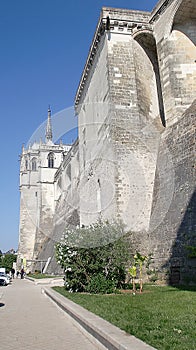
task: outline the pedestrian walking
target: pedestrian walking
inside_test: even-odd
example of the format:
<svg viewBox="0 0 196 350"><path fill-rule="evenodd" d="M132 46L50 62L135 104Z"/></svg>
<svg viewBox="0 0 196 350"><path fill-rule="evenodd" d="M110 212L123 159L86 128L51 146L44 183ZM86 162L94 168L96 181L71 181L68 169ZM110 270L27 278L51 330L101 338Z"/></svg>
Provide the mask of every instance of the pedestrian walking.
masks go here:
<svg viewBox="0 0 196 350"><path fill-rule="evenodd" d="M22 267L21 272L21 279L25 278L24 277L24 269Z"/></svg>
<svg viewBox="0 0 196 350"><path fill-rule="evenodd" d="M13 267L11 270L11 275L14 280L15 273L15 269Z"/></svg>

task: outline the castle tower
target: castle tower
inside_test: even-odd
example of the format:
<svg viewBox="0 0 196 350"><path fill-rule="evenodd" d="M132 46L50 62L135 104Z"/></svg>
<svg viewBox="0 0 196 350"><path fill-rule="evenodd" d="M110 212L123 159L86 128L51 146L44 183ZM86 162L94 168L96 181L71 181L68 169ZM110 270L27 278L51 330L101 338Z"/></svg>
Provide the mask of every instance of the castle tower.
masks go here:
<svg viewBox="0 0 196 350"><path fill-rule="evenodd" d="M20 213L19 236L18 261L18 268L22 265L26 265L27 270L32 270L43 244L52 233L54 208L54 177L57 170L62 162L64 156L68 151L70 147L62 144L58 145L53 143L52 138L51 110L49 106L46 129L45 142L35 143L27 149L23 147L20 159Z"/></svg>

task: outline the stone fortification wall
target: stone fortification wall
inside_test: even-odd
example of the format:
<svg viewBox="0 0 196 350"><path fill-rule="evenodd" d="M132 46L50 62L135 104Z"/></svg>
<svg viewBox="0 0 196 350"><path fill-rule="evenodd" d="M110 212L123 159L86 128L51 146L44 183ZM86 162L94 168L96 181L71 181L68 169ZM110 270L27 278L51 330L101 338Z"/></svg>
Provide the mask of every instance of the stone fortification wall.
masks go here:
<svg viewBox="0 0 196 350"><path fill-rule="evenodd" d="M153 207L149 234L150 250L153 254L154 258L155 266L164 270L169 281L175 283L196 282L196 268L195 259L188 258L189 252L186 246L196 246L196 200L195 195L196 173L195 163L196 159L196 100L182 117L180 121L174 124L163 133L160 145L158 158L153 200Z"/></svg>
<svg viewBox="0 0 196 350"><path fill-rule="evenodd" d="M167 2L161 2L153 13L150 21L156 41L164 106L166 125L166 129L161 135L161 139L158 158L149 236L151 250L155 257L155 265L160 268L164 268L167 273L167 280L173 283L196 281L194 259L188 259L187 245L195 245L195 220L193 212L195 211L195 184L196 180L195 173L195 131L196 127L195 108L196 74L196 66L195 62L196 52L196 23L194 19L196 15L196 1L185 1L169 1L166 7L160 7Z"/></svg>
<svg viewBox="0 0 196 350"><path fill-rule="evenodd" d="M159 126L161 126L155 76L151 62L140 47L129 34L129 24L133 28L148 24L149 14L144 12L103 8L102 12L103 20L109 15L112 29L102 35L98 49L81 94L79 108L79 138L80 162L82 190L80 194L80 211L81 223L86 225L97 220L98 217L107 218L116 217L123 220L129 229L141 230L147 230L149 225L157 151L159 134L152 124L157 117ZM148 78L145 89L141 89L144 72ZM146 123L149 120L148 128Z"/></svg>
<svg viewBox="0 0 196 350"><path fill-rule="evenodd" d="M96 132L92 131L94 147L90 147L81 131L80 145L81 153L90 156L85 158L91 161L91 168L87 174L85 192L97 206L97 210L104 218L100 198L109 195L107 189L102 196L100 177L103 172L102 161L104 152L113 160L108 168L113 169L113 173L110 177L110 182L113 189L111 210L106 211L106 215L122 219L128 228L135 231L134 239L136 247L144 253L153 253L155 266L161 269L165 268L170 275L170 279L174 281L175 265L180 269L182 274L178 281L183 279L189 264L185 250L179 238L179 228L185 225L189 233L187 240L190 244L194 243L193 217L187 219L186 209L190 200L193 209L195 175L193 171L193 166L195 154L193 147L195 128L195 114L193 105L191 114L189 108L195 97L195 52L195 3L191 1L161 1L151 15L134 11L103 8L102 15L106 30L102 37L102 44L98 56L96 54L90 69L89 77L84 85L85 98L80 100L81 104L87 102L102 101L101 94L96 73L100 71L100 60L103 67L108 67L102 80L108 88L107 99L109 103L108 116L102 123L100 138L95 140ZM92 202L86 208L84 225L94 221L97 216L89 212L92 207ZM84 110L83 116L79 115L84 124L89 122L89 116L94 115L94 122L97 116L95 107L92 114ZM101 138L108 141L102 149L99 145ZM100 161L96 163L92 161L99 156ZM181 16L183 8L186 16ZM186 219L181 218L184 212ZM83 170L88 170L84 165Z"/></svg>
<svg viewBox="0 0 196 350"><path fill-rule="evenodd" d="M79 129L80 180L80 193L79 197L80 205L80 219L81 225L87 225L98 220L98 218L111 218L115 213L115 207L113 187L115 174L114 159L109 133L110 124L109 120L110 102L108 72L107 51L108 53L107 42L105 34L101 36L99 47L90 72L86 82L82 97L80 101L80 108L78 117Z"/></svg>
<svg viewBox="0 0 196 350"><path fill-rule="evenodd" d="M65 226L75 226L79 224L79 174L79 157L78 140L77 140L65 158L58 171L55 176L55 207L54 224L53 239L57 240L56 238L61 236L64 231Z"/></svg>

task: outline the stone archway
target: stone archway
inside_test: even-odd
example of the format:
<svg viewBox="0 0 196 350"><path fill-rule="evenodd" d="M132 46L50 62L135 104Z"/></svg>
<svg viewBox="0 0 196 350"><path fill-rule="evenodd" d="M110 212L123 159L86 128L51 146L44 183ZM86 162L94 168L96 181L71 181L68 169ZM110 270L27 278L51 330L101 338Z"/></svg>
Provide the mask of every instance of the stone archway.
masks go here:
<svg viewBox="0 0 196 350"><path fill-rule="evenodd" d="M173 50L173 63L175 66L174 73L176 82L178 82L178 101L186 108L190 106L193 101L195 97L196 85L196 0L182 0L175 13L173 19L170 36L169 40L175 43Z"/></svg>
<svg viewBox="0 0 196 350"><path fill-rule="evenodd" d="M151 97L148 101L148 108L145 110L151 110L150 114L153 119L157 118L157 116L151 114L157 113L160 119L163 126L165 127L166 125L164 109L163 98L162 93L160 76L156 44L152 31L148 30L141 30L134 33L133 37L135 42L139 44L139 47L136 47L136 52L137 62L139 62L141 57L146 75L149 81L147 83L148 87L146 90L147 94L151 91ZM136 69L136 75L138 75L138 81L140 80L139 75L145 73L140 71ZM154 104L157 104L158 108L152 108L153 101L154 99ZM145 74L141 80L145 86ZM145 90L141 91L144 98L145 93Z"/></svg>
<svg viewBox="0 0 196 350"><path fill-rule="evenodd" d="M180 5L174 15L173 20L171 31L175 29L179 30L180 31L195 45L196 45L196 1L194 0L182 0Z"/></svg>

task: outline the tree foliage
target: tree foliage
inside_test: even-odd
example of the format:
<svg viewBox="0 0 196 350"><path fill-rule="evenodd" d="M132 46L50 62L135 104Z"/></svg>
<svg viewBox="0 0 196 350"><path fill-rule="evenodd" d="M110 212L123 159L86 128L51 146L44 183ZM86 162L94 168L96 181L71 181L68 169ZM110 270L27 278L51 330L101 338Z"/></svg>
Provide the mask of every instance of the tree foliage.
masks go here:
<svg viewBox="0 0 196 350"><path fill-rule="evenodd" d="M16 262L17 256L13 254L4 254L6 255L1 255L0 258L0 263L1 267L4 267L8 273L12 268L13 264L13 262Z"/></svg>
<svg viewBox="0 0 196 350"><path fill-rule="evenodd" d="M124 232L124 230L121 224L105 222L99 222L84 228L77 228L73 230L66 229L61 242L56 245L56 253L57 261L65 271L65 288L70 291L88 292L95 293L108 293L113 292L116 288L120 288L125 281L127 264L130 256L129 242L128 237Z"/></svg>

